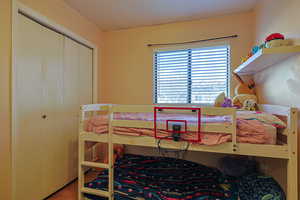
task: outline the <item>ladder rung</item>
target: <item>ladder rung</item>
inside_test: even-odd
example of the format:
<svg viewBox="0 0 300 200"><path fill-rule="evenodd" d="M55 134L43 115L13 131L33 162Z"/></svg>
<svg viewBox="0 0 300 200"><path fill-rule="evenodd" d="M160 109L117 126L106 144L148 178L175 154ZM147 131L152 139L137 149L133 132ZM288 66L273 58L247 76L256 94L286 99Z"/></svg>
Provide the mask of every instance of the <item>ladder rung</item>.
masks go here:
<svg viewBox="0 0 300 200"><path fill-rule="evenodd" d="M87 161L84 161L80 164L83 166L92 167L101 168L108 169L109 167L109 165L104 163L91 162Z"/></svg>
<svg viewBox="0 0 300 200"><path fill-rule="evenodd" d="M82 189L81 187L81 192L84 193L86 193L99 196L104 197L109 197L109 192L103 190L93 189L85 187L83 187Z"/></svg>

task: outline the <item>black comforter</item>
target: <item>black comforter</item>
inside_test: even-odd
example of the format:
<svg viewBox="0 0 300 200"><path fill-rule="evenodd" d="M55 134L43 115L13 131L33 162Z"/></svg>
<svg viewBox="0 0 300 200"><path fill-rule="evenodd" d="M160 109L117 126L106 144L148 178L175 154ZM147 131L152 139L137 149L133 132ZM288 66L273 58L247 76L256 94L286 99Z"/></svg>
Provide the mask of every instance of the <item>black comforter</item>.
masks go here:
<svg viewBox="0 0 300 200"><path fill-rule="evenodd" d="M221 172L216 169L192 162L173 158L157 157L134 155L127 154L122 158L117 160L115 164L115 199L126 200L139 197L149 200L232 200L238 200L237 183L233 179L223 176ZM108 171L106 170L99 174L97 178L91 182L87 183L86 187L97 189L107 190ZM85 196L93 200L101 200L106 198L97 197L89 194Z"/></svg>

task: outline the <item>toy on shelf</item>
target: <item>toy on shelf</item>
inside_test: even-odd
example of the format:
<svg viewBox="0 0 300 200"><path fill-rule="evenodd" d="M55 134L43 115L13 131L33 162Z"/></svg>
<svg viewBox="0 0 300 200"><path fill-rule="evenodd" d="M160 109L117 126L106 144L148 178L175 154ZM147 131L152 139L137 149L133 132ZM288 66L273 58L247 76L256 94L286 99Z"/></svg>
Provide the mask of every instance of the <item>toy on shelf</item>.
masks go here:
<svg viewBox="0 0 300 200"><path fill-rule="evenodd" d="M251 51L247 56L243 56L241 59L241 63L243 63L247 61L248 59L259 51L264 48L271 48L285 46L289 46L293 45L293 44L292 40L288 39L285 39L285 37L283 34L279 33L273 33L266 37L266 38L263 44L255 46L251 49Z"/></svg>
<svg viewBox="0 0 300 200"><path fill-rule="evenodd" d="M256 54L258 51L264 48L265 48L265 44L261 44L261 45L254 46L251 51L252 55Z"/></svg>
<svg viewBox="0 0 300 200"><path fill-rule="evenodd" d="M265 48L271 48L283 46L288 46L292 45L292 41L284 38L286 37L282 34L278 33L272 33L274 34L270 34L265 40Z"/></svg>

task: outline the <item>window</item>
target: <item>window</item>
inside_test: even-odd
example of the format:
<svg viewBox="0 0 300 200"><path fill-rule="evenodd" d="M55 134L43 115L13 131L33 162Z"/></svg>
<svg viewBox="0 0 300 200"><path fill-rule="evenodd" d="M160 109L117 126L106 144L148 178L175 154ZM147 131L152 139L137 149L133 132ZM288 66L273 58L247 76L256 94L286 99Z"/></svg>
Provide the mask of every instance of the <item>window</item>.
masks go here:
<svg viewBox="0 0 300 200"><path fill-rule="evenodd" d="M230 56L230 51L229 46L214 46L216 47L211 47L195 49L190 49L171 51L156 52L154 55L154 103L175 103L184 104L188 103L197 104L208 104L213 103L217 95L222 92L228 93L229 86Z"/></svg>

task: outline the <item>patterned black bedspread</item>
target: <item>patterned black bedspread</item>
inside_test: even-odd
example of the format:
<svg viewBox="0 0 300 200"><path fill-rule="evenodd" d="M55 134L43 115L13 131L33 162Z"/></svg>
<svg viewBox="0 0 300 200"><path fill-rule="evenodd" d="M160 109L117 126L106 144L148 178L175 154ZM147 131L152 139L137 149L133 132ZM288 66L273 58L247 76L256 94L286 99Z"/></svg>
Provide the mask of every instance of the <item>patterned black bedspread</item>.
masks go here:
<svg viewBox="0 0 300 200"><path fill-rule="evenodd" d="M115 199L126 200L139 197L149 200L238 200L237 182L223 176L221 172L214 168L211 168L197 163L173 158L144 156L127 154L122 158L116 161L115 166ZM86 187L97 189L107 190L108 171L106 170L99 174L97 178L91 182L87 183ZM97 197L92 195L86 195L89 199L96 200L101 200L106 198Z"/></svg>

